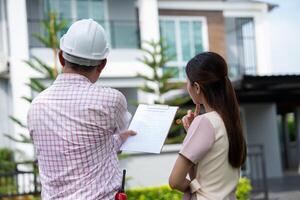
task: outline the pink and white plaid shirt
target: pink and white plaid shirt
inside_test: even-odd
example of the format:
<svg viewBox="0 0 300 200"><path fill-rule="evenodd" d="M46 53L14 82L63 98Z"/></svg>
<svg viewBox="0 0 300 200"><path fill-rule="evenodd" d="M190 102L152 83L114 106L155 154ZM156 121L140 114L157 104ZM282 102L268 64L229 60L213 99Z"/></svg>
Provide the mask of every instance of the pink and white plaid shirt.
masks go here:
<svg viewBox="0 0 300 200"><path fill-rule="evenodd" d="M125 97L118 91L110 88L104 88L96 84L91 83L87 78L78 74L69 74L65 73L58 76L53 85L38 95L34 100L28 114L28 126L34 145L39 166L39 170L42 187L42 200L52 199L85 200L112 200L121 183L121 173L117 156L117 152L122 144L122 141L118 134L127 129L130 118L131 117L127 110L127 105Z"/></svg>

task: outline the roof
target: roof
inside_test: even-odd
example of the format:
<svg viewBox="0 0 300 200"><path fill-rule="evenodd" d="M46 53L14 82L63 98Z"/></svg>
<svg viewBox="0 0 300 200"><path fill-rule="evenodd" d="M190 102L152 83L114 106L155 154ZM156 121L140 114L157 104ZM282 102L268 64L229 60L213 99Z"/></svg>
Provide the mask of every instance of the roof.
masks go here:
<svg viewBox="0 0 300 200"><path fill-rule="evenodd" d="M237 95L238 99L241 104L246 103L259 103L272 102L277 104L279 111L282 110L286 111L293 110L296 106L300 106L300 75L280 75L264 76L260 76L244 75L241 79L233 82Z"/></svg>
<svg viewBox="0 0 300 200"><path fill-rule="evenodd" d="M300 75L282 75L260 76L245 75L237 79L232 81L240 105L247 104L275 103L277 106L277 111L280 113L293 112L296 107L300 106ZM194 105L193 101L189 101L186 106ZM184 95L189 95L186 90Z"/></svg>
<svg viewBox="0 0 300 200"><path fill-rule="evenodd" d="M265 1L253 0L224 0L222 1L233 2L249 2L249 1L257 3L263 3L268 5L268 11L270 11L279 6L279 5L271 3Z"/></svg>

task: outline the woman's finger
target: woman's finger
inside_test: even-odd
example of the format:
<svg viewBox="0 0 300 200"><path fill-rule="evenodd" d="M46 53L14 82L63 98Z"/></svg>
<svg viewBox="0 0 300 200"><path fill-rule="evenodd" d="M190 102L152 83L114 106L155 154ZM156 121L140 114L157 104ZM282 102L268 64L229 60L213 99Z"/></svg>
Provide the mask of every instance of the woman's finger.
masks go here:
<svg viewBox="0 0 300 200"><path fill-rule="evenodd" d="M194 112L194 116L195 116L199 115L200 111L200 104L196 104L196 107Z"/></svg>
<svg viewBox="0 0 300 200"><path fill-rule="evenodd" d="M185 115L182 119L182 121L183 125L186 130L189 128L189 124L188 120L186 116Z"/></svg>
<svg viewBox="0 0 300 200"><path fill-rule="evenodd" d="M187 115L189 118L193 116L193 114L192 110L188 110Z"/></svg>

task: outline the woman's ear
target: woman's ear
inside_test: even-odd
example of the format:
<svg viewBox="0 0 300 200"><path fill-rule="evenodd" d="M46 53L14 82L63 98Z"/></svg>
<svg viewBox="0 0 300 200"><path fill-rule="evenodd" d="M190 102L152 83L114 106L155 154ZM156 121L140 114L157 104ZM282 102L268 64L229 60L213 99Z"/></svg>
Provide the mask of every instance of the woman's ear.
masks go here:
<svg viewBox="0 0 300 200"><path fill-rule="evenodd" d="M199 84L196 82L194 82L194 86L196 90L196 94L199 95L201 91L199 90L201 89Z"/></svg>

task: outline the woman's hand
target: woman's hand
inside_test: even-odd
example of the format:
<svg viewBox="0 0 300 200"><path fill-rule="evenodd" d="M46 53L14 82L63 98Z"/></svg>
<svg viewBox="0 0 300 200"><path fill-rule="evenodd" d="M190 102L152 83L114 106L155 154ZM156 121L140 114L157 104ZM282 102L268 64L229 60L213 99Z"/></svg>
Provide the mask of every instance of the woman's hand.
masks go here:
<svg viewBox="0 0 300 200"><path fill-rule="evenodd" d="M182 118L182 122L184 127L187 132L189 130L187 129L191 126L190 125L196 116L198 116L200 112L200 104L196 104L196 107L194 112L191 111L193 110L188 110L187 115L186 115Z"/></svg>

